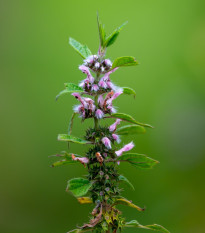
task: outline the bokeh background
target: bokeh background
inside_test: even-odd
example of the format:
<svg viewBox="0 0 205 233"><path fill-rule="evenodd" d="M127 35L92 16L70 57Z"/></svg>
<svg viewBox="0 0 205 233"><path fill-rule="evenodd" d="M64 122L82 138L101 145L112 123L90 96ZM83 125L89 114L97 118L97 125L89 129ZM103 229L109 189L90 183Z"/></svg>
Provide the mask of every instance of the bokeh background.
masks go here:
<svg viewBox="0 0 205 233"><path fill-rule="evenodd" d="M130 86L138 92L135 100L129 96L120 96L115 103L121 112L128 113L140 121L154 125L155 129L148 129L147 134L124 138L125 143L134 140L136 146L134 152L144 153L160 161L160 164L151 170L137 170L127 164L120 167L121 172L137 187L135 192L124 186L125 190L124 195L138 205L147 207L146 211L141 213L127 207L120 207L128 220L136 219L142 224L160 223L174 233L205 233L205 227L205 184L205 69L205 0L149 0L105 1L32 0L28 1L0 0L1 31L0 42L0 99L1 103L0 118L1 129L0 192L0 233L64 233L86 222L92 207L79 204L74 197L65 192L67 179L87 174L82 165L49 168L54 159L47 157L66 149L66 143L56 141L58 133L66 133L69 120L75 100L67 94L55 102L55 97L64 87L65 82L77 83L84 78L77 66L82 63L81 57L68 45L69 35L87 45L95 54L99 44L96 20L97 9L109 33L125 21L129 21L116 42L108 51L107 56L113 59L119 56L132 55L140 61L140 66L120 69L112 75L112 81L121 86ZM73 135L82 136L85 129L93 123L89 120L83 124L78 118L74 124ZM87 150L85 146L72 145L70 151L82 154ZM146 230L126 229L124 232L146 232Z"/></svg>

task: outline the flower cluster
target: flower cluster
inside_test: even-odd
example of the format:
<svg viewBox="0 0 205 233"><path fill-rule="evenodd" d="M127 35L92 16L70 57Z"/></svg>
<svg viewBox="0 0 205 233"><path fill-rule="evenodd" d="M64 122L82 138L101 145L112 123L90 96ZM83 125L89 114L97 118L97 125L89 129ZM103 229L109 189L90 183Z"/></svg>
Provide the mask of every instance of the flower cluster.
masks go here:
<svg viewBox="0 0 205 233"><path fill-rule="evenodd" d="M112 66L112 62L108 59L106 59L102 60L100 56L96 55L92 55L88 57L84 60L84 65L88 67L95 72L106 73Z"/></svg>
<svg viewBox="0 0 205 233"><path fill-rule="evenodd" d="M99 94L97 103L93 103L95 102L91 98L87 98L83 97L78 93L72 93L72 95L82 104L74 106L74 112L79 113L82 118L84 119L92 117L96 117L98 119L102 119L106 113L111 114L116 112L116 110L113 106L113 100L123 93L123 91L121 88L117 87L111 82L110 78L110 74L114 72L117 68L104 73L105 71L110 69L112 64L110 60L106 59L101 63L98 62L99 60L97 55L93 55L86 59L85 64L78 66L80 70L88 76L80 82L79 87L83 88L86 94L91 95L95 94L95 95ZM91 64L95 64L102 64L100 65L106 64L107 68L103 71L99 70L98 76L100 76L100 74L104 74L102 77L94 78L89 70L92 69Z"/></svg>

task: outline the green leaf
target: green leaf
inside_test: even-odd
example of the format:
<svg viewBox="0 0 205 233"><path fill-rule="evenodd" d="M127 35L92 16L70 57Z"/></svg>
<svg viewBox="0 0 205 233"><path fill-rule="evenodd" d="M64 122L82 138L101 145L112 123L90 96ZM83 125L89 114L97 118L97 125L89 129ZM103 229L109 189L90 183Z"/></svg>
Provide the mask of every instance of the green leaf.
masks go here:
<svg viewBox="0 0 205 233"><path fill-rule="evenodd" d="M113 63L112 68L113 69L117 67L133 66L138 65L138 63L134 57L128 56L123 56L125 57L120 57L115 59Z"/></svg>
<svg viewBox="0 0 205 233"><path fill-rule="evenodd" d="M130 187L134 190L135 190L134 186L132 184L125 176L121 175L119 177L120 182L121 181L123 181L130 185Z"/></svg>
<svg viewBox="0 0 205 233"><path fill-rule="evenodd" d="M123 155L119 157L119 161L124 161L128 162L134 166L138 168L148 169L151 168L158 163L159 163L158 161L146 156L146 155L134 153L127 153L123 154Z"/></svg>
<svg viewBox="0 0 205 233"><path fill-rule="evenodd" d="M121 204L124 205L137 209L139 211L144 211L144 209L139 207L140 206L138 206L134 204L130 201L126 199L122 198L118 199L117 199L113 205Z"/></svg>
<svg viewBox="0 0 205 233"><path fill-rule="evenodd" d="M144 127L137 125L127 125L123 126L117 129L116 132L117 134L122 135L127 135L140 134L144 134L146 131Z"/></svg>
<svg viewBox="0 0 205 233"><path fill-rule="evenodd" d="M135 99L136 95L136 92L131 88L127 87L123 87L123 94L133 95Z"/></svg>
<svg viewBox="0 0 205 233"><path fill-rule="evenodd" d="M113 44L116 40L119 34L122 29L127 23L126 21L125 23L124 23L119 27L112 32L113 33L109 35L106 39L105 43L105 47L108 47Z"/></svg>
<svg viewBox="0 0 205 233"><path fill-rule="evenodd" d="M160 225L155 224L151 225L147 225L143 226L144 225L139 224L139 222L135 220L132 220L132 221L125 223L125 227L135 227L139 228L148 229L156 231L159 231L165 233L170 233L169 231Z"/></svg>
<svg viewBox="0 0 205 233"><path fill-rule="evenodd" d="M89 180L82 178L75 178L70 180L69 179L67 186L66 191L70 191L74 196L79 197L83 196L84 195L88 192L92 185Z"/></svg>
<svg viewBox="0 0 205 233"><path fill-rule="evenodd" d="M106 36L104 26L101 22L98 14L97 12L97 20L99 33L100 43L101 47L104 48L105 46L104 47L105 41Z"/></svg>
<svg viewBox="0 0 205 233"><path fill-rule="evenodd" d="M58 136L58 140L60 141L64 141L76 143L81 144L91 144L91 142L89 141L84 140L67 134L59 134Z"/></svg>
<svg viewBox="0 0 205 233"><path fill-rule="evenodd" d="M70 160L65 159L58 161L55 162L50 166L55 167L63 165L72 164L73 164L77 162L78 161L73 161L72 159Z"/></svg>
<svg viewBox="0 0 205 233"><path fill-rule="evenodd" d="M88 45L83 45L74 39L73 38L69 38L69 44L78 52L81 57L85 59L86 58L89 56L93 55L92 54L90 50L87 46Z"/></svg>
<svg viewBox="0 0 205 233"><path fill-rule="evenodd" d="M68 93L81 92L85 91L82 89L82 88L75 84L71 83L65 83L65 90L61 91L56 97L56 101L61 95Z"/></svg>
<svg viewBox="0 0 205 233"><path fill-rule="evenodd" d="M138 125L140 125L146 127L153 128L152 126L148 124L144 124L136 121L134 118L129 115L122 113L115 113L111 115L104 118L117 118L122 120L125 121Z"/></svg>
<svg viewBox="0 0 205 233"><path fill-rule="evenodd" d="M50 166L54 167L61 166L61 165L74 164L79 162L72 160L71 153L68 153L64 151L60 154L58 154L54 156L59 157L62 159L60 160L55 162ZM80 157L82 156L78 155L75 154L76 157Z"/></svg>

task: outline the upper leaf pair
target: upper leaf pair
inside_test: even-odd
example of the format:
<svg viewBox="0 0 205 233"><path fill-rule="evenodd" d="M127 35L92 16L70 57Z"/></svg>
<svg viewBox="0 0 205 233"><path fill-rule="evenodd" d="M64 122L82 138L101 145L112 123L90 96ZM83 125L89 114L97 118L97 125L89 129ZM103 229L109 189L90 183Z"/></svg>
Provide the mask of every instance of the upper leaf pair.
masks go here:
<svg viewBox="0 0 205 233"><path fill-rule="evenodd" d="M99 16L97 13L97 18L99 34L101 48L105 49L107 47L111 46L116 40L119 35L119 34L122 29L127 23L128 22L123 23L120 27L116 28L109 36L106 36L104 25L102 24L99 18Z"/></svg>

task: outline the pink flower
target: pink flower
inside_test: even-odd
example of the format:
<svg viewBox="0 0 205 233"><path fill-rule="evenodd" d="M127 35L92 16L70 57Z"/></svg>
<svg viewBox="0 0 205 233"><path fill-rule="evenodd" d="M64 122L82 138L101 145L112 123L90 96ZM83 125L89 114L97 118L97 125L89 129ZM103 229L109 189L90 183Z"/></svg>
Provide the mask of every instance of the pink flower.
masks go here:
<svg viewBox="0 0 205 233"><path fill-rule="evenodd" d="M100 88L101 87L105 89L107 88L107 85L103 77L102 77L99 82L98 84Z"/></svg>
<svg viewBox="0 0 205 233"><path fill-rule="evenodd" d="M72 160L76 161L80 161L85 167L85 164L89 163L89 159L86 157L76 157L73 153L72 156Z"/></svg>
<svg viewBox="0 0 205 233"><path fill-rule="evenodd" d="M74 93L70 94L72 95L77 99L78 99L84 107L85 103L85 102L79 93Z"/></svg>
<svg viewBox="0 0 205 233"><path fill-rule="evenodd" d="M98 62L96 62L94 66L95 66L96 69L100 68L100 63Z"/></svg>
<svg viewBox="0 0 205 233"><path fill-rule="evenodd" d="M107 102L110 106L111 105L113 100L117 98L117 97L123 93L124 92L120 89L116 91L113 95Z"/></svg>
<svg viewBox="0 0 205 233"><path fill-rule="evenodd" d="M109 59L105 59L104 62L106 66L110 68L111 66L112 68L112 63Z"/></svg>
<svg viewBox="0 0 205 233"><path fill-rule="evenodd" d="M109 139L110 138L104 137L102 139L102 143L109 149L111 149L111 143Z"/></svg>
<svg viewBox="0 0 205 233"><path fill-rule="evenodd" d="M85 109L89 110L90 113L94 112L96 107L95 108L94 101L90 98L85 98L81 97L79 93L72 93L73 96L81 102L81 105L74 106L74 108L73 108L75 112L79 113L84 119L86 114Z"/></svg>
<svg viewBox="0 0 205 233"><path fill-rule="evenodd" d="M111 126L110 124L109 131L111 132L115 131L118 124L119 125L121 121L121 119L117 119L115 122L115 124L114 122Z"/></svg>
<svg viewBox="0 0 205 233"><path fill-rule="evenodd" d="M95 113L96 118L99 119L100 119L104 117L104 114L102 110L98 109L97 109Z"/></svg>
<svg viewBox="0 0 205 233"><path fill-rule="evenodd" d="M98 99L98 103L102 109L103 107L104 102L103 95L103 94L99 96Z"/></svg>
<svg viewBox="0 0 205 233"><path fill-rule="evenodd" d="M113 139L119 144L121 141L119 135L115 134L112 134Z"/></svg>
<svg viewBox="0 0 205 233"><path fill-rule="evenodd" d="M106 108L110 110L110 113L116 113L117 112L116 108L115 108L111 105L110 105Z"/></svg>
<svg viewBox="0 0 205 233"><path fill-rule="evenodd" d="M122 155L123 152L129 151L134 147L134 143L132 142L128 144L124 146L124 147L114 153L118 156L118 157Z"/></svg>
<svg viewBox="0 0 205 233"><path fill-rule="evenodd" d="M84 98L84 99L86 103L85 108L92 111L93 113L95 109L94 101L90 98Z"/></svg>
<svg viewBox="0 0 205 233"><path fill-rule="evenodd" d="M99 89L98 85L97 84L93 84L91 88L92 91L98 91Z"/></svg>
<svg viewBox="0 0 205 233"><path fill-rule="evenodd" d="M91 74L89 70L89 68L84 65L82 65L78 68L84 73L87 74L87 78L83 81L86 82L87 79L91 84L94 82L94 78Z"/></svg>
<svg viewBox="0 0 205 233"><path fill-rule="evenodd" d="M88 57L87 57L84 61L86 65L88 64L92 64L94 61L95 60L98 58L97 55L92 55Z"/></svg>

